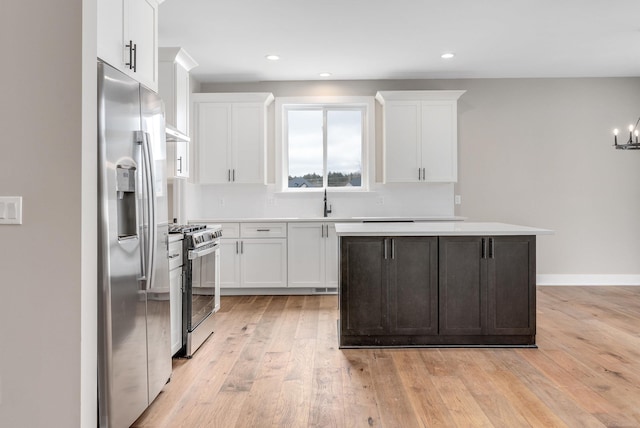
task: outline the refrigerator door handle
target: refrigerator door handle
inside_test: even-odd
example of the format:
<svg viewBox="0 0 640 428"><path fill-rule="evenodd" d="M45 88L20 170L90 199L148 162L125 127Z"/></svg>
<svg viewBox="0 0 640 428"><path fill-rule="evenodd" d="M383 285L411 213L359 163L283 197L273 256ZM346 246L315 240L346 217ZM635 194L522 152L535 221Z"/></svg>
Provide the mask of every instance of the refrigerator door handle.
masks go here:
<svg viewBox="0 0 640 428"><path fill-rule="evenodd" d="M142 132L135 132L136 142L140 149L138 170L139 178L138 182L139 190L139 196L140 215L136 215L138 225L140 244L140 270L141 274L138 279L141 289L146 289L147 275L147 245L148 237L146 229L148 226L146 220L147 207L145 206L144 201L148 199L147 194L147 182L145 162L144 146L142 142Z"/></svg>
<svg viewBox="0 0 640 428"><path fill-rule="evenodd" d="M146 164L145 168L147 169L149 196L147 200L149 208L149 233L150 237L148 244L149 256L147 289L153 288L154 272L156 261L156 250L158 238L157 234L156 213L156 186L152 159L154 159L153 154L152 147L150 143L150 134L145 132L143 139L143 143L146 147Z"/></svg>
<svg viewBox="0 0 640 428"><path fill-rule="evenodd" d="M149 138L148 134L141 131L136 131L136 141L141 146L142 162L143 190L143 200L147 203L143 208L143 212L147 215L143 219L143 231L142 235L144 238L141 243L141 254L143 258L142 266L143 265L141 281L143 290L148 290L151 286L153 278L153 270L155 247L155 236L154 207L153 200L155 196L153 178L151 167L151 154L149 148Z"/></svg>

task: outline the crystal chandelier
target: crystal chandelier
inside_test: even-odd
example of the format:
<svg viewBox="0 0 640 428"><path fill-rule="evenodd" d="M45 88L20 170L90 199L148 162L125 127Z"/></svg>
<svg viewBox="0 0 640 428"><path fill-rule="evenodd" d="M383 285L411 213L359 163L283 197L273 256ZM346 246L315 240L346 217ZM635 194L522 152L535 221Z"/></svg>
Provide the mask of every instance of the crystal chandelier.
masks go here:
<svg viewBox="0 0 640 428"><path fill-rule="evenodd" d="M640 123L640 117L635 125L629 125L629 138L627 142L623 144L619 144L617 139L619 131L618 129L614 129L614 146L616 149L629 150L635 150L640 149L639 136L638 124Z"/></svg>

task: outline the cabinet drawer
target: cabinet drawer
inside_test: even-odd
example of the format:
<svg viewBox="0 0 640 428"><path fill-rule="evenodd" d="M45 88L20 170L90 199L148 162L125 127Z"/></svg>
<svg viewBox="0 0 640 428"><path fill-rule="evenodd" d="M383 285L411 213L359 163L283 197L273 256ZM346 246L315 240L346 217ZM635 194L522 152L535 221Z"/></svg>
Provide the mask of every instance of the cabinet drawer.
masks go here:
<svg viewBox="0 0 640 428"><path fill-rule="evenodd" d="M231 238L231 239L240 237L240 224L238 223L217 223L222 225L222 238Z"/></svg>
<svg viewBox="0 0 640 428"><path fill-rule="evenodd" d="M285 237L287 236L286 227L286 223L241 223L241 238L262 238Z"/></svg>
<svg viewBox="0 0 640 428"><path fill-rule="evenodd" d="M182 266L183 262L183 240L173 242L169 243L168 255L169 261L169 270Z"/></svg>

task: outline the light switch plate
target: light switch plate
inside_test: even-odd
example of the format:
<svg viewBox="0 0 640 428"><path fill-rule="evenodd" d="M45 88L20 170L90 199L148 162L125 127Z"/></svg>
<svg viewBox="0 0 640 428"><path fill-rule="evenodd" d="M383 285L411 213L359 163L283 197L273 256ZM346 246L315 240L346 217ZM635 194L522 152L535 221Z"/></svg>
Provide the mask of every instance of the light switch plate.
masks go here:
<svg viewBox="0 0 640 428"><path fill-rule="evenodd" d="M0 197L0 224L22 224L22 197Z"/></svg>

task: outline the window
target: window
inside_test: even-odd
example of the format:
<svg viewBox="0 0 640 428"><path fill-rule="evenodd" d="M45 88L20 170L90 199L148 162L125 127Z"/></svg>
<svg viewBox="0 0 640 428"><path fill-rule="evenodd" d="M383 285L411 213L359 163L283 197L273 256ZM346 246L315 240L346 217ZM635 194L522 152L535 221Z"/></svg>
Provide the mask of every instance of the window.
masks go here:
<svg viewBox="0 0 640 428"><path fill-rule="evenodd" d="M367 119L369 106L365 103L334 102L330 103L281 104L282 124L282 187L284 191L300 191L327 188L339 188L345 191L362 190L366 189L366 153L368 129Z"/></svg>

